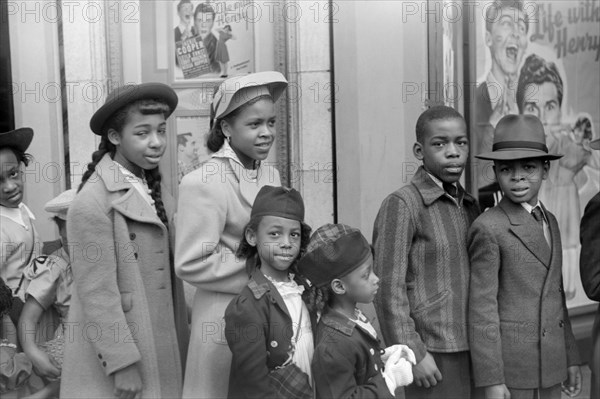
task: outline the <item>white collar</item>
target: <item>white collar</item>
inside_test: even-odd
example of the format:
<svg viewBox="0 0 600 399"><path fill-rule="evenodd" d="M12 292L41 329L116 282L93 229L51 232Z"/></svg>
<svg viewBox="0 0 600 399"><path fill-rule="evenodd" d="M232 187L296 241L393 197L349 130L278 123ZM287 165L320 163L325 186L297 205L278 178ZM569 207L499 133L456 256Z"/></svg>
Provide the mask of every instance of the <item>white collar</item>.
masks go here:
<svg viewBox="0 0 600 399"><path fill-rule="evenodd" d="M542 207L540 201L539 203L539 199L535 206L531 206L528 202L524 202L520 203L523 208L529 213L533 212L532 211L535 207L539 207L542 211L542 215L544 216L544 219L546 219L545 213Z"/></svg>
<svg viewBox="0 0 600 399"><path fill-rule="evenodd" d="M246 169L243 164L239 159L237 155L226 139L221 148L216 152L212 154L212 158L226 158L230 159L238 164L243 168ZM262 162L258 161L258 166L256 169L257 171L260 167L261 163ZM252 169L247 169L248 170L254 170Z"/></svg>
<svg viewBox="0 0 600 399"><path fill-rule="evenodd" d="M119 169L124 176L124 180L132 185L150 206L156 211L155 202L151 195L151 191L145 178L144 172L142 169L142 174L143 174L141 178L138 177L129 170L119 163L113 160L113 161L119 168Z"/></svg>
<svg viewBox="0 0 600 399"><path fill-rule="evenodd" d="M441 180L429 172L425 170L426 172L429 176L436 184L437 185L444 190L443 183ZM454 186L458 189L458 187L456 183L448 183Z"/></svg>
<svg viewBox="0 0 600 399"><path fill-rule="evenodd" d="M35 216L27 206L22 202L15 208L10 208L0 205L0 216L5 217L19 224L24 227L27 227L27 225L23 219L22 212L25 211L31 220L35 220Z"/></svg>

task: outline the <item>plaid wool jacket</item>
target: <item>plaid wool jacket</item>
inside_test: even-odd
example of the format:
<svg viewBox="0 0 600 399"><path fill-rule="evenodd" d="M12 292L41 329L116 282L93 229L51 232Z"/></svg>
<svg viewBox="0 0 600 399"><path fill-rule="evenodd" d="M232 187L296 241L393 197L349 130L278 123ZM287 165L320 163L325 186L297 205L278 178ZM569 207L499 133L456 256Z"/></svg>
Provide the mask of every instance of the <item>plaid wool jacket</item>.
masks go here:
<svg viewBox="0 0 600 399"><path fill-rule="evenodd" d="M387 345L406 344L414 351L418 363L424 358L426 351L449 353L468 350L467 319L467 307L469 276L469 257L467 251L467 233L470 225L480 213L478 202L459 185L457 201L435 183L421 165L409 184L390 194L382 203L374 225L373 242L375 255L374 268L380 279L380 288L375 300L375 306L383 337Z"/></svg>

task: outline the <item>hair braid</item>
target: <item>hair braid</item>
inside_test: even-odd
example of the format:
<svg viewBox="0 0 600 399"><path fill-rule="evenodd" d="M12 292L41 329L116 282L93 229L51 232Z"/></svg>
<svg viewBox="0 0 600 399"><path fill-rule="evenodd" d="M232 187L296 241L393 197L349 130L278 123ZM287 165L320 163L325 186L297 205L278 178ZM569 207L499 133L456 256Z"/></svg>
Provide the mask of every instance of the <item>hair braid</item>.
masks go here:
<svg viewBox="0 0 600 399"><path fill-rule="evenodd" d="M82 179L77 191L79 192L87 181L95 171L96 166L100 161L106 153L114 154L115 148L113 144L109 141L106 135L102 136L97 152L96 150L92 155L92 162L88 163L86 172L83 174Z"/></svg>
<svg viewBox="0 0 600 399"><path fill-rule="evenodd" d="M157 214L160 219L168 229L169 227L169 223L166 211L162 200L161 185L161 181L162 177L157 166L157 168L150 170L145 171L148 184L151 191L151 197L155 202L155 206Z"/></svg>

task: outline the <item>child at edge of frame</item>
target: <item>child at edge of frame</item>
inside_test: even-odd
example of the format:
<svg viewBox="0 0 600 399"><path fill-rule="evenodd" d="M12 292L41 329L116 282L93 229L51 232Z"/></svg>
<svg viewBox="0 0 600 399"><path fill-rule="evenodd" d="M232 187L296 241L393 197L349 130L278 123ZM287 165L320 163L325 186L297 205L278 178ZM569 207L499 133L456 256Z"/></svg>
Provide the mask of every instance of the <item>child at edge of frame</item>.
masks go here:
<svg viewBox="0 0 600 399"><path fill-rule="evenodd" d="M581 220L580 229L581 250L580 263L581 280L585 291L587 295L591 300L600 301L600 222L600 191L588 202L585 208L584 214ZM596 311L595 320L592 332L593 346L590 366L591 372L590 395L590 399L600 399L600 305ZM600 139L589 142L589 147L594 150L600 150Z"/></svg>
<svg viewBox="0 0 600 399"><path fill-rule="evenodd" d="M467 326L467 303L470 266L467 249L467 229L480 213L478 202L458 183L468 159L469 145L465 120L459 112L448 106L434 106L424 111L416 122L416 141L413 146L414 156L422 163L409 183L387 196L382 203L374 224L373 241L375 258L374 267L383 282L375 300L375 308L386 345L406 343L414 352L417 364L413 367L414 383L404 389L407 398L470 398L472 389L471 372Z"/></svg>
<svg viewBox="0 0 600 399"><path fill-rule="evenodd" d="M372 248L359 230L344 224L325 224L316 230L311 237L306 253L298 263L298 272L311 283L304 299L311 313L320 315L316 333L316 341L312 365L312 370L317 398L404 398L404 391L398 388L411 384L413 377L411 368L415 361L414 353L405 345L393 345L384 349L374 327L363 313L357 308L358 303L371 304L379 286L379 278L374 274Z"/></svg>
<svg viewBox="0 0 600 399"><path fill-rule="evenodd" d="M34 131L27 127L0 133L0 270L0 275L13 293L13 305L8 312L13 324L17 325L24 303L24 298L19 289L23 271L32 259L36 258L39 253L40 240L34 222L35 216L23 201L24 193L24 168L28 166L33 159L32 155L26 153L34 137Z"/></svg>
<svg viewBox="0 0 600 399"><path fill-rule="evenodd" d="M578 350L567 311L562 278L561 236L556 218L537 198L543 181L547 178L551 160L560 159L562 155L549 153L542 122L534 115L507 115L500 120L495 128L492 152L476 155L481 159L493 161L495 175L504 195L500 203L477 218L469 230L468 242L471 267L469 302L470 339L474 382L480 396L482 389L486 398L522 398L561 399L561 391L571 397L579 394L582 385Z"/></svg>

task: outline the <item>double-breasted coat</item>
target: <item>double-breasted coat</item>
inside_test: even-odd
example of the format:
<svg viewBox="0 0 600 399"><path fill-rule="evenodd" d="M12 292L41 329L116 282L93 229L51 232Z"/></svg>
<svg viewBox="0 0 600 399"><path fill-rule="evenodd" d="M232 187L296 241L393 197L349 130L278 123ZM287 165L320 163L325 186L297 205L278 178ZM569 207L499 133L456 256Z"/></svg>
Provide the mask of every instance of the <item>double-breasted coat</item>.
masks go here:
<svg viewBox="0 0 600 399"><path fill-rule="evenodd" d="M226 141L221 149L197 169L184 176L179 188L178 212L176 218L176 233L175 270L178 276L197 287L192 310L191 336L184 380L183 397L196 398L222 398L227 396L231 357L224 333L224 315L227 305L242 289L249 280L245 270L245 259L236 258L235 253L243 236L243 231L250 218L251 209L259 189L265 185L280 186L280 177L276 168L263 162L257 171L244 168Z"/></svg>
<svg viewBox="0 0 600 399"><path fill-rule="evenodd" d="M377 398L394 398L389 390L383 377L382 372L384 365L381 359L381 347L380 341L353 321L329 307L318 322L316 344L312 364L313 376L315 383L317 398L327 399L332 398L354 398L358 399Z"/></svg>
<svg viewBox="0 0 600 399"><path fill-rule="evenodd" d="M471 353L475 386L505 384L510 388L521 389L546 388L560 383L567 378L567 367L579 364L579 355L566 307L562 278L562 252L560 234L556 218L542 206L548 222L551 246L547 242L537 221L522 205L514 203L504 196L499 205L485 212L476 219L469 230L468 241L471 269L469 304L469 313Z"/></svg>
<svg viewBox="0 0 600 399"><path fill-rule="evenodd" d="M73 288L68 321L65 326L65 356L61 379L61 398L91 397L96 398L114 397L114 373L137 362L141 373L143 388L140 398L175 398L181 396L182 373L174 313L169 242L169 232L152 208L120 171L107 153L96 166L96 170L72 202L68 214L67 229L73 276ZM164 192L165 208L171 213L172 209Z"/></svg>
<svg viewBox="0 0 600 399"><path fill-rule="evenodd" d="M234 298L228 306L225 313L225 336L233 355L229 383L228 398L277 398L276 392L269 386L268 373L285 362L292 347L292 337L298 327L297 322L293 323L285 302L274 285L273 285L258 268L253 274L252 278L238 296ZM316 316L311 314L312 329L316 328Z"/></svg>

